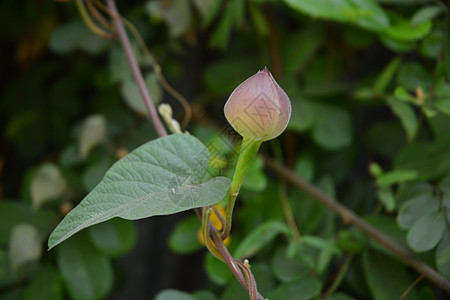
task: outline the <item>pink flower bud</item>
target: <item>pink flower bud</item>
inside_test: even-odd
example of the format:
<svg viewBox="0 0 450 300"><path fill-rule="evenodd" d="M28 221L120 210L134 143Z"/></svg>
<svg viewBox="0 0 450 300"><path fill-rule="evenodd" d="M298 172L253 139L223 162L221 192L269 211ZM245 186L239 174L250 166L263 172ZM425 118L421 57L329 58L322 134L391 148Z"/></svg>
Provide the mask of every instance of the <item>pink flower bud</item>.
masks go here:
<svg viewBox="0 0 450 300"><path fill-rule="evenodd" d="M235 130L245 138L260 141L266 141L274 138L280 135L285 129L289 121L291 113L291 104L287 95L277 83L266 67L242 83L233 91L225 105L224 110L225 115L228 121Z"/></svg>

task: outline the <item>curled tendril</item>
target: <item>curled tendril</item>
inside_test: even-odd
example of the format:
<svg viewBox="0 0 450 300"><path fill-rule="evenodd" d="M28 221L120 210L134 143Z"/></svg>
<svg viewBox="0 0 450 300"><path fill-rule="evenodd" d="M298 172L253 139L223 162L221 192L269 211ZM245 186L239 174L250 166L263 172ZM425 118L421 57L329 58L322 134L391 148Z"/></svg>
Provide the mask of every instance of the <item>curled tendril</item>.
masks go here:
<svg viewBox="0 0 450 300"><path fill-rule="evenodd" d="M103 38L106 38L111 39L115 37L117 33L111 33L104 30L100 27L95 24L85 6L83 0L76 0L76 4L81 17L83 21L90 30L95 34ZM93 15L98 19L103 17L99 17L99 15L102 16L94 9L98 14L94 13ZM90 6L92 6L90 10L92 9L93 5Z"/></svg>

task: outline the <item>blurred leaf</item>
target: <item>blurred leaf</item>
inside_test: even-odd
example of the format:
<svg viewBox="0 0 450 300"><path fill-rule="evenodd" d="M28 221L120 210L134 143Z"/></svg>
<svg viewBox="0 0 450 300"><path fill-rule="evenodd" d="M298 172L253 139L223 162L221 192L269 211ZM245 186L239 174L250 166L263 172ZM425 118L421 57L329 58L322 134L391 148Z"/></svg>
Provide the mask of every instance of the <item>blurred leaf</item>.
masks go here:
<svg viewBox="0 0 450 300"><path fill-rule="evenodd" d="M314 177L315 171L315 167L314 162L311 156L307 155L300 155L298 158L295 168L295 173L299 176L308 181L312 181Z"/></svg>
<svg viewBox="0 0 450 300"><path fill-rule="evenodd" d="M177 224L170 236L168 242L170 249L176 253L184 254L187 253L191 253L198 250L202 247L198 240L198 232L201 227L201 223L197 216L188 216Z"/></svg>
<svg viewBox="0 0 450 300"><path fill-rule="evenodd" d="M432 77L430 73L421 65L417 63L404 63L401 67L397 77L397 81L399 85L404 87L410 91L415 92L417 87L427 88L431 87L432 83Z"/></svg>
<svg viewBox="0 0 450 300"><path fill-rule="evenodd" d="M193 136L184 134L175 134L151 141L136 149L111 167L100 184L83 199L81 203L66 216L52 233L47 244L52 248L84 228L97 224L116 217L133 220L159 215L171 214L197 207L206 206L218 202L225 196L231 180L224 177L216 177L204 183L202 181L208 167L209 153L205 146Z"/></svg>
<svg viewBox="0 0 450 300"><path fill-rule="evenodd" d="M82 125L81 131L78 142L79 149L79 153L81 158L86 159L90 151L96 146L103 142L106 138L106 129L107 123L105 117L101 115L91 115L85 119Z"/></svg>
<svg viewBox="0 0 450 300"><path fill-rule="evenodd" d="M395 208L396 200L395 202L395 197L390 187L379 188L377 194L380 201L388 212L393 212L393 211Z"/></svg>
<svg viewBox="0 0 450 300"><path fill-rule="evenodd" d="M47 236L55 226L59 218L58 213L42 209L34 211L28 206L20 203L9 201L0 201L0 243L5 244L10 240L10 233L12 229L22 223L32 224L38 231L40 236Z"/></svg>
<svg viewBox="0 0 450 300"><path fill-rule="evenodd" d="M387 66L386 66L378 77L374 84L373 91L378 94L380 94L384 93L391 82L394 76L398 70L400 66L402 61L401 57L397 56L391 60Z"/></svg>
<svg viewBox="0 0 450 300"><path fill-rule="evenodd" d="M443 46L443 42L445 39L443 30L438 28L433 28L429 35L425 37L422 41L420 49L421 54L428 58L437 59L439 55L442 51Z"/></svg>
<svg viewBox="0 0 450 300"><path fill-rule="evenodd" d="M414 223L418 221L421 216L433 212L438 212L439 208L439 202L435 196L430 192L428 193L420 193L414 196L403 204L398 213L397 218L398 223L401 228L406 229L410 228Z"/></svg>
<svg viewBox="0 0 450 300"><path fill-rule="evenodd" d="M123 80L121 84L121 94L125 101L128 107L134 111L143 115L148 115L148 110L143 100L136 81L132 77L128 77ZM157 76L155 73L151 72L146 75L144 79L148 90L152 100L155 105L161 101L162 97L162 90L159 84Z"/></svg>
<svg viewBox="0 0 450 300"><path fill-rule="evenodd" d="M303 278L307 278L311 270L311 265L304 261L297 259L288 257L286 252L286 248L279 248L275 253L272 258L272 265L273 273L277 279L284 283L287 283L297 281Z"/></svg>
<svg viewBox="0 0 450 300"><path fill-rule="evenodd" d="M252 3L249 3L249 10L250 16L252 20L253 25L258 34L262 36L267 36L269 31L269 26L265 18L263 13L261 11L256 5L252 5Z"/></svg>
<svg viewBox="0 0 450 300"><path fill-rule="evenodd" d="M12 270L16 271L22 266L27 263L32 262L37 260L41 257L42 253L42 239L39 235L38 230L32 225L23 223L16 226L12 229L9 244L9 252Z"/></svg>
<svg viewBox="0 0 450 300"><path fill-rule="evenodd" d="M406 181L410 181L416 179L418 176L418 172L414 170L394 170L392 171L383 173L383 174L378 177L377 177L376 181L378 186L381 187L387 187L394 184L400 183Z"/></svg>
<svg viewBox="0 0 450 300"><path fill-rule="evenodd" d="M289 75L294 74L298 71L304 71L307 64L308 64L324 41L324 31L322 27L315 24L313 26L309 26L289 36L282 45L282 55L285 66L286 73Z"/></svg>
<svg viewBox="0 0 450 300"><path fill-rule="evenodd" d="M155 297L154 300L194 300L197 298L195 298L191 295L185 292L180 291L172 289L161 290Z"/></svg>
<svg viewBox="0 0 450 300"><path fill-rule="evenodd" d="M432 21L425 21L415 26L408 20L403 18L397 15L393 18L396 19L391 26L385 28L384 33L389 37L401 41L414 41L423 38L429 34L432 28Z"/></svg>
<svg viewBox="0 0 450 300"><path fill-rule="evenodd" d="M80 49L90 54L98 54L105 50L107 46L110 42L106 39L100 37L89 31L89 30L80 20L76 19L55 28L50 39L49 44L50 49L54 52L61 55L67 54L76 50Z"/></svg>
<svg viewBox="0 0 450 300"><path fill-rule="evenodd" d="M437 211L433 211L426 214L422 214L422 215L412 226L409 230L407 236L407 241L411 248L417 252L422 252L427 251L433 248L438 244L441 239L445 229L446 224L445 221L445 217L443 213Z"/></svg>
<svg viewBox="0 0 450 300"><path fill-rule="evenodd" d="M257 155L250 166L246 175L245 180L242 185L242 188L250 191L259 192L263 191L267 186L268 181L263 169L264 167L264 161L261 156Z"/></svg>
<svg viewBox="0 0 450 300"><path fill-rule="evenodd" d="M106 256L98 251L91 243L87 235L83 232L68 241L57 248L57 264L64 280L65 285L69 293L74 300L95 300L104 299L111 290L113 282L113 271L110 262Z"/></svg>
<svg viewBox="0 0 450 300"><path fill-rule="evenodd" d="M216 296L216 295L209 291L205 290L201 290L199 291L195 291L193 294L195 300L218 300L218 298Z"/></svg>
<svg viewBox="0 0 450 300"><path fill-rule="evenodd" d="M366 238L364 234L359 231L341 230L338 235L337 239L336 244L339 248L346 252L348 252L351 254L358 254L362 252L365 248L366 246L364 238L365 239Z"/></svg>
<svg viewBox="0 0 450 300"><path fill-rule="evenodd" d="M31 187L30 189L32 201L32 205L34 209L37 209L47 202L49 200L62 196L66 189L66 182L62 175L60 170L56 164L52 163L45 163L39 167L33 175L31 182Z"/></svg>
<svg viewBox="0 0 450 300"><path fill-rule="evenodd" d="M304 1L288 0L283 0L292 8L316 18L318 17L343 22L354 23L363 28L368 30L379 31L389 26L389 20L383 9L379 5L375 0L367 0L363 1L357 0L308 0Z"/></svg>
<svg viewBox="0 0 450 300"><path fill-rule="evenodd" d="M91 227L88 232L93 243L101 252L111 256L117 257L123 255L132 250L136 243L137 237L137 233L135 225L132 221L125 220L117 218L108 221Z"/></svg>
<svg viewBox="0 0 450 300"><path fill-rule="evenodd" d="M113 165L116 160L116 158L111 155L103 154L100 158L95 160L87 166L82 175L82 180L83 186L86 191L91 191L103 178L108 169Z"/></svg>
<svg viewBox="0 0 450 300"><path fill-rule="evenodd" d="M417 26L425 22L431 21L432 20L439 15L443 11L442 7L435 5L431 6L426 6L421 8L417 11L414 14L411 18L411 22L410 20L412 26Z"/></svg>
<svg viewBox="0 0 450 300"><path fill-rule="evenodd" d="M340 107L328 105L317 105L317 120L312 130L312 137L317 144L322 147L329 150L338 150L347 147L351 144L353 137L353 128L351 118L348 112Z"/></svg>
<svg viewBox="0 0 450 300"><path fill-rule="evenodd" d="M389 236L399 244L407 248L406 236L406 232L399 227L394 217L389 216L377 215L370 215L364 217L365 220L378 229L382 231ZM390 252L378 243L371 240L371 244L374 245L377 250L390 255Z"/></svg>
<svg viewBox="0 0 450 300"><path fill-rule="evenodd" d="M288 124L288 129L300 132L304 132L308 130L314 123L317 117L316 110L314 106L308 100L302 99L291 99L291 104L292 108L291 117Z"/></svg>
<svg viewBox="0 0 450 300"><path fill-rule="evenodd" d="M417 133L419 127L417 118L413 109L410 105L404 102L398 100L394 98L389 97L387 100L388 105L395 115L399 117L402 124L407 134L408 141L412 141L415 137Z"/></svg>
<svg viewBox="0 0 450 300"><path fill-rule="evenodd" d="M280 234L284 234L290 237L290 230L288 226L284 223L276 220L268 220L263 223L257 227L244 238L238 246L234 253L234 257L241 258L248 258L256 254L259 250L263 248L268 244L273 241L274 238Z"/></svg>
<svg viewBox="0 0 450 300"><path fill-rule="evenodd" d="M0 288L2 288L9 285L13 283L15 278L11 267L9 255L7 251L0 248Z"/></svg>
<svg viewBox="0 0 450 300"><path fill-rule="evenodd" d="M296 282L283 284L282 284L277 287L269 296L268 298L272 300L303 300L312 299L319 295L320 291L322 288L322 284L319 280L311 278L304 278Z"/></svg>
<svg viewBox="0 0 450 300"><path fill-rule="evenodd" d="M46 265L41 269L39 271L39 275L35 276L31 282L27 285L24 291L23 300L63 300L63 287L61 277L54 267L50 265Z"/></svg>
<svg viewBox="0 0 450 300"><path fill-rule="evenodd" d="M436 250L435 258L436 262L437 269L446 277L450 280L450 233L447 226L447 230L444 231L444 234Z"/></svg>
<svg viewBox="0 0 450 300"><path fill-rule="evenodd" d="M398 261L377 251L369 250L364 252L363 253L363 262L364 274L374 300L398 299L414 280L408 272L407 268ZM417 288L413 287L404 299L413 300L419 299L418 296ZM389 273L389 277L385 275Z"/></svg>
<svg viewBox="0 0 450 300"><path fill-rule="evenodd" d="M254 57L247 57L236 59L237 58L219 60L219 61L209 64L204 73L204 80L206 85L209 90L219 95L230 95L233 90L242 82L258 70L258 64Z"/></svg>
<svg viewBox="0 0 450 300"><path fill-rule="evenodd" d="M371 125L366 134L367 142L371 150L378 154L385 156L383 157L394 158L399 151L406 143L406 136L402 127L399 122L378 122Z"/></svg>
<svg viewBox="0 0 450 300"><path fill-rule="evenodd" d="M402 53L410 52L411 51L415 49L416 45L415 41L411 41L399 40L391 37L386 34L379 34L379 38L382 43L389 49L395 52Z"/></svg>
<svg viewBox="0 0 450 300"><path fill-rule="evenodd" d="M232 272L231 271L227 266L227 265L212 255L208 253L209 254L205 255L205 259L204 266L206 273L210 279L210 280L219 285L225 285L233 276Z"/></svg>
<svg viewBox="0 0 450 300"><path fill-rule="evenodd" d="M442 139L434 142L420 142L409 145L401 150L397 156L394 163L396 169L416 170L419 175L417 180L426 180L438 177L449 172L450 170L450 139Z"/></svg>
<svg viewBox="0 0 450 300"><path fill-rule="evenodd" d="M182 35L186 32L190 25L192 16L190 7L189 2L182 0L175 0L168 2L161 0L158 1L148 1L145 7L148 14L155 17L163 19L168 25L170 34L172 38L178 37Z"/></svg>
<svg viewBox="0 0 450 300"><path fill-rule="evenodd" d="M226 4L225 10L222 13L219 23L213 33L210 39L209 44L211 48L217 48L221 50L225 49L228 43L229 37L235 21L235 15L234 6L231 1Z"/></svg>
<svg viewBox="0 0 450 300"><path fill-rule="evenodd" d="M411 95L404 87L399 86L395 89L394 94L396 99L406 102L410 102L415 103L417 102L416 98L412 96Z"/></svg>
<svg viewBox="0 0 450 300"><path fill-rule="evenodd" d="M309 236L303 235L302 238L302 243L310 247L328 251L332 253L337 255L341 255L341 250L332 243L322 238L313 236Z"/></svg>

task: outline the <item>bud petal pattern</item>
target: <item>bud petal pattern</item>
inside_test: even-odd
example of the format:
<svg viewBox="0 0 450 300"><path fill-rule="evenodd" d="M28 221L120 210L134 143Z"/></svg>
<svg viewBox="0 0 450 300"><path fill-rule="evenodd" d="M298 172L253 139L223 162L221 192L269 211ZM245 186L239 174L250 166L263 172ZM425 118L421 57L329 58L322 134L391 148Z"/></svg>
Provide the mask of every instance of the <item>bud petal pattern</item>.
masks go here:
<svg viewBox="0 0 450 300"><path fill-rule="evenodd" d="M242 83L233 91L225 105L224 110L225 115L228 121L235 130L245 138L257 141L266 141L277 137L284 131L289 121L291 113L291 104L287 95L277 83L266 67L264 70L260 71Z"/></svg>

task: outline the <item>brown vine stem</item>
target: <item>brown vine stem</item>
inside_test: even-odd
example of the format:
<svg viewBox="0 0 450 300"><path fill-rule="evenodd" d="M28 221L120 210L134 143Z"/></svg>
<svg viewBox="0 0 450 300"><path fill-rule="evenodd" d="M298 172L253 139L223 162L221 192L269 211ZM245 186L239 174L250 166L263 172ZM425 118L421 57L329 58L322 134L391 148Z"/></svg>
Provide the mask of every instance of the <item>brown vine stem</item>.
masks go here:
<svg viewBox="0 0 450 300"><path fill-rule="evenodd" d="M168 135L167 134L166 130L157 112L153 102L147 88L145 83L140 69L136 60L135 56L131 47L130 41L127 34L123 24L121 20L116 6L114 0L106 0L107 5L111 13L112 19L122 46L127 58L130 68L138 86L139 90L150 116L152 122L157 132L160 137Z"/></svg>
<svg viewBox="0 0 450 300"><path fill-rule="evenodd" d="M243 264L233 258L224 244L220 236L220 234L213 226L209 221L211 233L211 237L217 249L221 255L227 265L237 279L241 284L250 294L251 299L256 296L256 300L266 300L256 289L256 282L254 282L253 276L251 273L250 269L247 269L249 273L247 277L251 277L253 284L247 284L247 281L241 269L242 266L245 267Z"/></svg>
<svg viewBox="0 0 450 300"><path fill-rule="evenodd" d="M361 218L352 211L329 196L313 185L299 177L294 173L270 158L266 156L265 161L267 166L286 179L290 183L306 193L316 200L330 209L340 216L345 224L352 224L366 234L371 238L379 243L399 258L405 263L413 268L425 277L445 291L450 293L450 282L438 272L425 263L417 259L408 251L398 244L387 235Z"/></svg>

